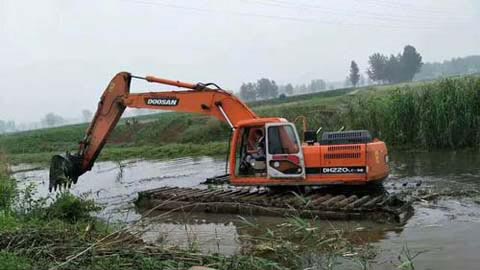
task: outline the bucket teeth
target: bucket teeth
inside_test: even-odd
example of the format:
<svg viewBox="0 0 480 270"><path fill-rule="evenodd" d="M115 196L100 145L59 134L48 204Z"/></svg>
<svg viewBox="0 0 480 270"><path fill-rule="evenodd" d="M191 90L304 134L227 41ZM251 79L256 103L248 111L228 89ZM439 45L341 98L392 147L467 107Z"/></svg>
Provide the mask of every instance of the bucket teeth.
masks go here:
<svg viewBox="0 0 480 270"><path fill-rule="evenodd" d="M53 191L65 189L70 189L71 185L76 183L80 174L80 170L81 170L79 161L80 159L78 156L67 153L64 155L56 155L52 157L50 165L49 180L49 191Z"/></svg>

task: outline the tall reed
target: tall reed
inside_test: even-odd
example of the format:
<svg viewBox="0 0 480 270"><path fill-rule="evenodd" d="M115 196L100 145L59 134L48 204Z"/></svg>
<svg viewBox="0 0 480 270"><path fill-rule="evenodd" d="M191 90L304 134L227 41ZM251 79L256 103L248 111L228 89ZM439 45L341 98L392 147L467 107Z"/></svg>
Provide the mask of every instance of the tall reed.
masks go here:
<svg viewBox="0 0 480 270"><path fill-rule="evenodd" d="M420 147L428 149L443 148L477 147L480 143L480 77L465 77L464 78L444 79L439 81L411 86L398 87L392 91L380 94L372 93L355 97L348 104L344 113L343 118L348 124L350 128L368 129L391 145L410 147Z"/></svg>

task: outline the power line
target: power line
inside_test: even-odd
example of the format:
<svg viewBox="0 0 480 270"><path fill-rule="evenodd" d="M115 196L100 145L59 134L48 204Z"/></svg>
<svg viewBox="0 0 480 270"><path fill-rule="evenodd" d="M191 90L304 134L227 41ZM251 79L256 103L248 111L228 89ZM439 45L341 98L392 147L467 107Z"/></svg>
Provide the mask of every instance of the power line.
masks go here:
<svg viewBox="0 0 480 270"><path fill-rule="evenodd" d="M364 4L366 2L372 4L377 7L382 7L380 6L395 8L408 9L415 12L415 11L424 13L429 14L436 14L442 16L451 16L451 10L437 9L430 9L432 8L427 9L419 8L412 4L404 1L402 2L379 0L366 0L358 1L360 0L354 0L360 3Z"/></svg>
<svg viewBox="0 0 480 270"><path fill-rule="evenodd" d="M318 5L310 4L302 4L279 0L266 0L262 1L256 0L240 0L246 2L251 2L257 3L261 5L284 8L300 8L306 10L317 10L327 14L344 16L348 16L363 17L371 19L379 19L390 22L392 21L403 22L412 22L412 20L416 20L419 22L427 23L433 20L449 18L449 23L452 23L452 17L445 13L443 16L428 16L400 15L386 14L368 11L359 11L354 13L345 11L345 10L334 9Z"/></svg>
<svg viewBox="0 0 480 270"><path fill-rule="evenodd" d="M244 12L238 11L226 10L222 10L206 8L187 6L169 3L155 1L139 0L121 0L123 1L152 6L160 6L183 10L187 10L192 11L203 13L228 14L238 16L253 17L277 20L300 22L304 23L321 24L344 26L364 27L381 28L393 30L403 30L407 29L416 30L437 30L438 28L431 26L413 26L378 24L354 23L339 21L333 22L335 21L322 20L317 18L305 17L282 16L266 14Z"/></svg>

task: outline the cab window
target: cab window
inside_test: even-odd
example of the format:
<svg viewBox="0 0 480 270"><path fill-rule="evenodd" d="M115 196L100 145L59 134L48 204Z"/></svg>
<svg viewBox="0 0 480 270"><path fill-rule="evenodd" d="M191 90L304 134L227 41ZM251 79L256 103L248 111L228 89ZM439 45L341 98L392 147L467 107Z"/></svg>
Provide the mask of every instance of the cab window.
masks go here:
<svg viewBox="0 0 480 270"><path fill-rule="evenodd" d="M298 145L299 145L292 126L288 125L283 125L279 126L272 126L268 128L268 152L273 155L278 154L297 154L300 150Z"/></svg>

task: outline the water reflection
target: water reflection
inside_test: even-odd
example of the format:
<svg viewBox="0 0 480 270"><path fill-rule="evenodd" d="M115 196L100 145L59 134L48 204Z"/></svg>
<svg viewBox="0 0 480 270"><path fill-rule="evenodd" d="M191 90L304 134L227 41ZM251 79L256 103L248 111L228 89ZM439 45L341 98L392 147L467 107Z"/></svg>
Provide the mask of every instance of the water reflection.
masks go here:
<svg viewBox="0 0 480 270"><path fill-rule="evenodd" d="M165 186L174 186L185 187L196 186L208 177L224 173L225 162L207 157L199 158L184 158L166 161L156 161L134 160L118 162L97 162L91 171L83 175L79 180L77 184L72 186L71 193L78 195L84 195L95 200L99 204L104 206L104 210L99 213L99 217L114 221L122 221L129 222L137 220L140 216L135 211L133 203L136 199L138 192ZM48 191L48 169L37 169L30 171L21 170L13 174L14 178L18 180L18 186L20 190L31 184L37 185L37 192L36 197L46 197L51 195ZM25 168L24 164L13 169Z"/></svg>
<svg viewBox="0 0 480 270"><path fill-rule="evenodd" d="M249 242L244 240L253 237L262 237L267 227L273 230L286 226L287 219L278 217L256 216L243 216L195 212L187 213L168 213L157 212L142 221L140 227L135 230L146 232L141 235L146 242L167 245L175 245L188 248L195 244L204 252L220 252L226 254L235 254L242 253L244 247L249 247ZM369 243L378 243L389 235L400 235L404 227L393 224L378 223L371 221L327 221L317 220L311 225L326 233L336 233L341 232L342 236L351 243L357 245L363 245Z"/></svg>

